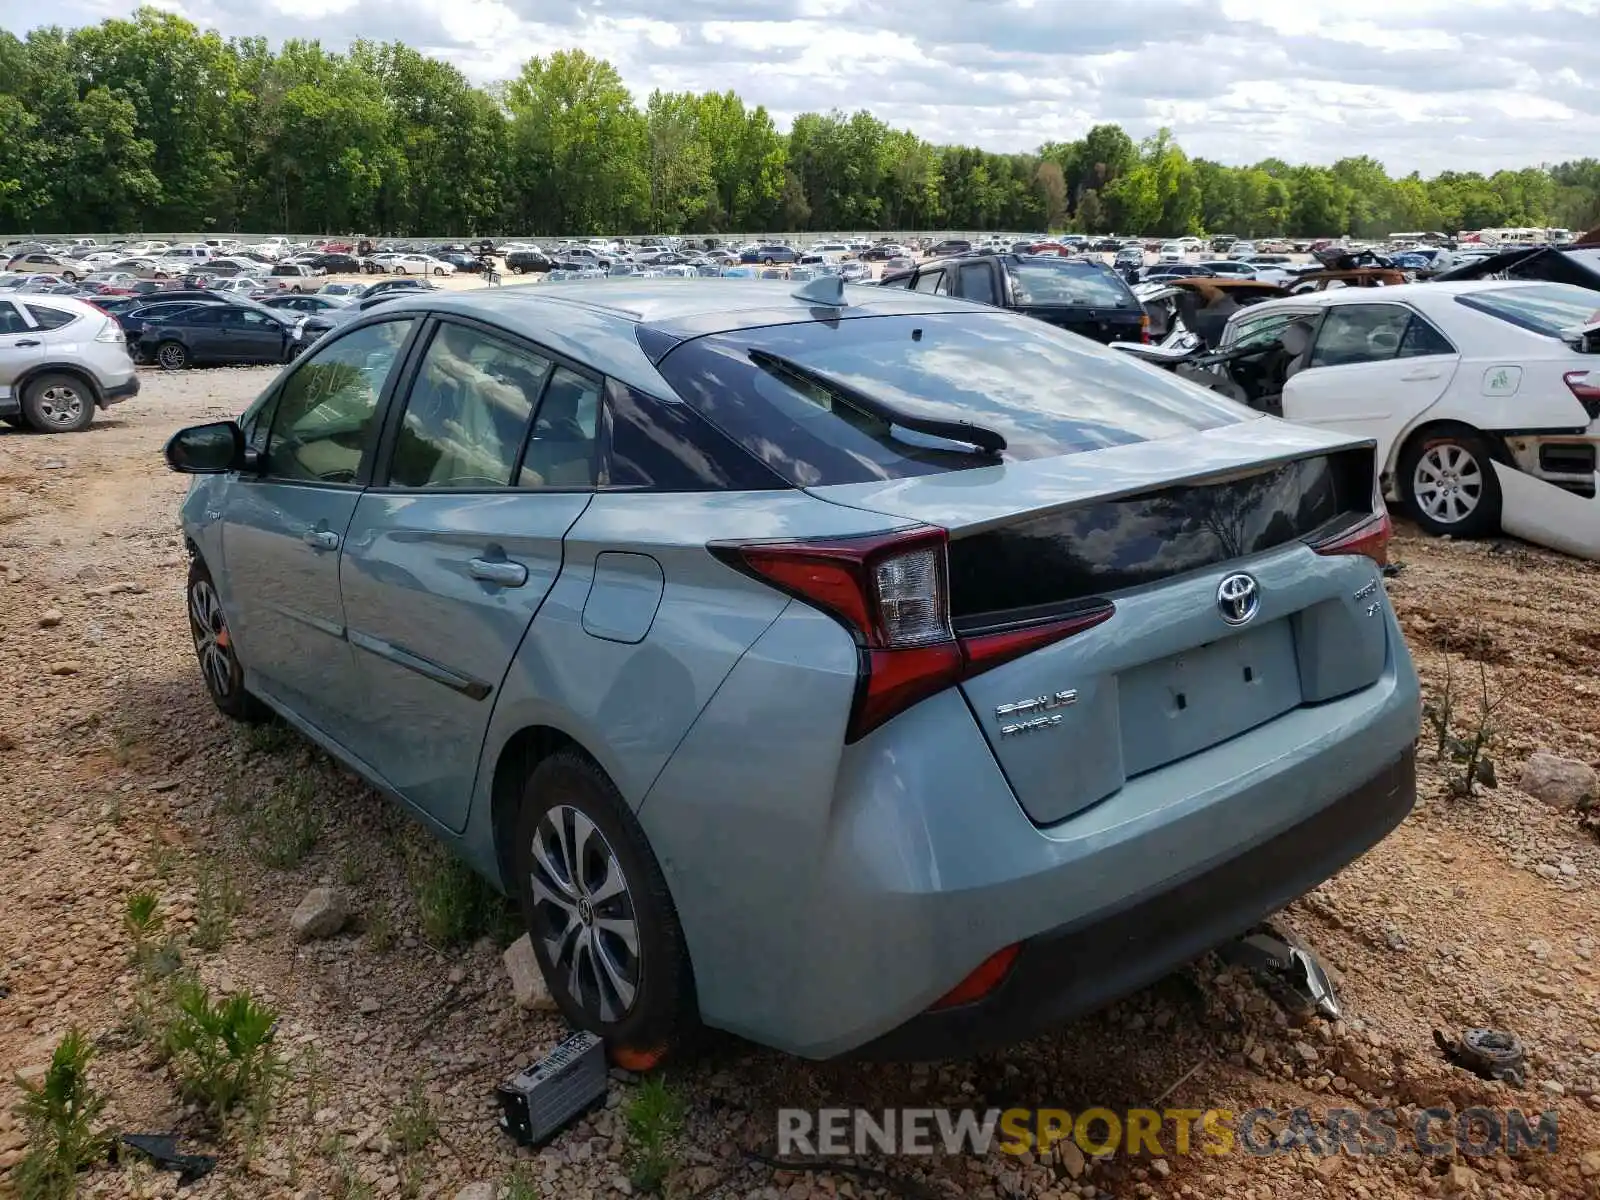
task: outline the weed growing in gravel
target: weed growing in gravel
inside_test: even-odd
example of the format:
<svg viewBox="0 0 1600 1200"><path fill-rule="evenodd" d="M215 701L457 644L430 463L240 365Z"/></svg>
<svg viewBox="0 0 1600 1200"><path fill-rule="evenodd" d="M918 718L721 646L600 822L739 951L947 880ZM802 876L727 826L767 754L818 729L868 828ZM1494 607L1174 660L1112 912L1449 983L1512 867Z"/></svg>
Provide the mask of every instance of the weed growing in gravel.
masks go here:
<svg viewBox="0 0 1600 1200"><path fill-rule="evenodd" d="M290 727L279 721L274 720L261 724L246 726L243 731L243 741L248 752L259 754L275 754L291 747L296 744L296 735Z"/></svg>
<svg viewBox="0 0 1600 1200"><path fill-rule="evenodd" d="M165 1037L171 1052L171 1065L184 1099L199 1104L211 1117L221 1119L240 1103L251 1105L270 1095L283 1069L271 1042L277 1014L244 992L214 1000L201 982L187 979L176 989L176 1011Z"/></svg>
<svg viewBox="0 0 1600 1200"><path fill-rule="evenodd" d="M445 852L429 850L410 854L410 874L414 886L425 939L436 947L467 943L486 933L508 941L516 935L509 902L467 865Z"/></svg>
<svg viewBox="0 0 1600 1200"><path fill-rule="evenodd" d="M371 872L370 860L353 848L347 850L341 859L340 874L341 882L347 887L354 888L359 887L369 879Z"/></svg>
<svg viewBox="0 0 1600 1200"><path fill-rule="evenodd" d="M176 874L182 863L182 852L177 848L164 843L156 845L151 852L151 869L158 878L164 881L169 880Z"/></svg>
<svg viewBox="0 0 1600 1200"><path fill-rule="evenodd" d="M438 1121L420 1083L414 1083L408 1092L405 1100L392 1116L386 1132L396 1151L407 1156L428 1148L439 1135Z"/></svg>
<svg viewBox="0 0 1600 1200"><path fill-rule="evenodd" d="M216 952L231 935L233 917L243 910L243 898L226 865L205 864L200 868L196 888L196 925L190 941L196 948L205 952Z"/></svg>
<svg viewBox="0 0 1600 1200"><path fill-rule="evenodd" d="M623 1154L633 1188L648 1194L660 1194L678 1168L676 1142L682 1130L685 1105L682 1097L658 1075L644 1080L623 1108L627 1144Z"/></svg>
<svg viewBox="0 0 1600 1200"><path fill-rule="evenodd" d="M113 733L110 754L114 763L119 766L126 766L133 760L135 748L139 745L139 737L131 731L124 728L120 728Z"/></svg>
<svg viewBox="0 0 1600 1200"><path fill-rule="evenodd" d="M44 1076L37 1084L18 1079L17 1084L25 1094L15 1109L27 1132L29 1149L12 1176L22 1200L57 1200L75 1195L77 1172L105 1157L110 1141L93 1127L106 1102L90 1085L87 1068L95 1052L92 1043L74 1028L58 1042Z"/></svg>
<svg viewBox="0 0 1600 1200"><path fill-rule="evenodd" d="M503 1185L501 1192L501 1200L542 1200L541 1192L532 1174L532 1170L525 1163L518 1163Z"/></svg>
<svg viewBox="0 0 1600 1200"><path fill-rule="evenodd" d="M396 943L397 937L392 917L385 907L374 912L367 920L365 939L368 946L375 954L383 955L389 953Z"/></svg>
<svg viewBox="0 0 1600 1200"><path fill-rule="evenodd" d="M1470 726L1462 733L1457 732L1455 704L1455 681L1451 656L1447 652L1444 657L1445 679L1438 698L1424 704L1424 715L1433 729L1436 740L1436 756L1441 765L1450 762L1458 763L1460 770L1448 776L1450 795L1460 798L1474 798L1478 783L1490 788L1498 787L1493 761L1487 752L1498 736L1491 718L1499 702L1491 699L1486 664L1479 660L1480 694L1478 709Z"/></svg>
<svg viewBox="0 0 1600 1200"><path fill-rule="evenodd" d="M269 866L284 869L295 867L309 855L321 833L323 818L317 803L317 776L309 770L297 769L275 786L261 802L245 813L245 836L260 861Z"/></svg>
<svg viewBox="0 0 1600 1200"><path fill-rule="evenodd" d="M124 927L133 940L131 960L142 967L148 962L154 950L153 939L164 923L159 908L159 896L153 890L144 889L128 894L125 902Z"/></svg>

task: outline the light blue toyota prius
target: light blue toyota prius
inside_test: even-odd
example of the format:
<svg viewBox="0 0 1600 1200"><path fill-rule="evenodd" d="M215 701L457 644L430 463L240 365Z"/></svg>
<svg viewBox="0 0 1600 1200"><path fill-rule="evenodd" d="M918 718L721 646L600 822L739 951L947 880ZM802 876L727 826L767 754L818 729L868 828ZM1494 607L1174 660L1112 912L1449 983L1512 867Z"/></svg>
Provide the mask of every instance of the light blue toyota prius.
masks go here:
<svg viewBox="0 0 1600 1200"><path fill-rule="evenodd" d="M1419 685L1380 578L1389 532L1369 441L1267 418L1045 323L938 295L849 286L829 277L808 282L663 279L404 295L339 327L285 370L239 420L187 428L168 443L169 465L196 476L182 513L189 549L188 608L203 681L220 710L243 721L277 715L366 777L519 901L549 987L569 1023L605 1037L618 1062L647 1067L682 1047L702 1022L807 1057L949 1058L1021 1039L1139 987L1255 924L1341 869L1383 837L1412 807Z"/></svg>

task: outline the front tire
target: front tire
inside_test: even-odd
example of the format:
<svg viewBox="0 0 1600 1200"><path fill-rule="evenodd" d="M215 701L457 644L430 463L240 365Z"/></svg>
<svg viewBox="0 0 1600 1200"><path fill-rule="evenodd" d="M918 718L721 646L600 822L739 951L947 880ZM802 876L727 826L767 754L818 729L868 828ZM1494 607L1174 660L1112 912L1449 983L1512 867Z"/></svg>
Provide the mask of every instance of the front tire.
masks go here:
<svg viewBox="0 0 1600 1200"><path fill-rule="evenodd" d="M1441 426L1410 441L1400 459L1400 489L1419 526L1432 535L1474 538L1493 534L1499 530L1502 498L1493 463L1493 450L1489 441L1468 426Z"/></svg>
<svg viewBox="0 0 1600 1200"><path fill-rule="evenodd" d="M216 707L230 719L246 723L259 724L271 719L271 711L245 689L243 671L234 650L218 592L206 566L199 558L193 558L190 565L186 589L190 627L203 680Z"/></svg>
<svg viewBox="0 0 1600 1200"><path fill-rule="evenodd" d="M93 397L81 380L62 374L45 374L31 381L24 390L22 397L22 414L28 425L41 432L54 433L78 432L88 427L93 420L95 405Z"/></svg>
<svg viewBox="0 0 1600 1200"><path fill-rule="evenodd" d="M634 815L609 778L585 754L569 748L541 760L526 782L515 829L514 882L535 953L553 998L571 1027L590 1031L605 1039L617 1064L631 1070L653 1070L685 1045L698 1023L691 967L679 920L661 869Z"/></svg>
<svg viewBox="0 0 1600 1200"><path fill-rule="evenodd" d="M433 274L437 277L442 277L447 273L441 268L434 268Z"/></svg>
<svg viewBox="0 0 1600 1200"><path fill-rule="evenodd" d="M407 269L401 265L397 265L394 269L394 274L399 275L407 275L408 273Z"/></svg>

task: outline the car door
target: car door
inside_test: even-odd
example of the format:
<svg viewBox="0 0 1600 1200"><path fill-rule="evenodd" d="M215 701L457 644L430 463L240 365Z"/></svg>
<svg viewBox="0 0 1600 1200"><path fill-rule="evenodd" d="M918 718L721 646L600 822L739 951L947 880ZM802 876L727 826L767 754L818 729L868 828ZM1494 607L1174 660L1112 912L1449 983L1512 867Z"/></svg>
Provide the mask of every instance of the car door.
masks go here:
<svg viewBox="0 0 1600 1200"><path fill-rule="evenodd" d="M17 382L28 368L40 360L45 352L41 333L30 324L21 307L8 299L0 299L0 413L15 413L20 398L16 393Z"/></svg>
<svg viewBox="0 0 1600 1200"><path fill-rule="evenodd" d="M224 495L223 540L229 625L252 686L275 700L346 746L350 726L361 714L363 694L348 642L339 590L339 550L374 461L383 406L397 379L409 339L421 319L410 314L354 329L305 355L285 376L251 431L251 448L259 454L258 466L231 479Z"/></svg>
<svg viewBox="0 0 1600 1200"><path fill-rule="evenodd" d="M1289 420L1377 438L1378 462L1385 462L1396 438L1445 393L1459 364L1459 353L1442 332L1409 306L1391 302L1333 304L1327 307L1304 366L1290 374L1283 391L1283 416Z"/></svg>
<svg viewBox="0 0 1600 1200"><path fill-rule="evenodd" d="M360 752L399 793L449 830L464 828L484 735L503 680L520 642L561 569L563 538L592 498L600 381L529 344L474 324L441 319L421 356L403 406L397 405L386 434L388 473L358 500L341 561L341 585L349 638L371 699Z"/></svg>
<svg viewBox="0 0 1600 1200"><path fill-rule="evenodd" d="M286 335L283 324L263 313L251 309L232 307L224 310L223 327L225 333L228 357L238 361L265 363L276 363L284 360Z"/></svg>

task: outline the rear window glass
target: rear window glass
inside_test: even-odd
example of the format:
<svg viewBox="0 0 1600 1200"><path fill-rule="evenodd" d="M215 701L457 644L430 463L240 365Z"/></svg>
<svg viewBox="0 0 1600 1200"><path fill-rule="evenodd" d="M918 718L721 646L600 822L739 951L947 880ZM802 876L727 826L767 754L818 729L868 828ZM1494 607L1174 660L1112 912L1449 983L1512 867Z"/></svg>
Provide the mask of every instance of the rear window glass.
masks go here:
<svg viewBox="0 0 1600 1200"><path fill-rule="evenodd" d="M1099 307L1135 307L1137 302L1122 279L1110 271L1094 264L1062 260L1048 261L1025 262L1009 266L1015 303L1019 306L1044 305L1065 305Z"/></svg>
<svg viewBox="0 0 1600 1200"><path fill-rule="evenodd" d="M1248 418L1249 410L1164 373L1147 370L1111 351L1037 320L1006 313L974 312L861 318L777 326L710 336L684 343L661 360L660 371L690 406L796 487L887 479L988 465L994 460L956 442L911 431L863 413L843 401L851 390L920 417L973 422L1006 437L1005 460L1045 458L1155 439L1177 437ZM806 380L752 360L751 350L787 360L807 372Z"/></svg>
<svg viewBox="0 0 1600 1200"><path fill-rule="evenodd" d="M65 326L75 320L79 314L69 311L41 305L29 304L24 306L40 330L54 330Z"/></svg>
<svg viewBox="0 0 1600 1200"><path fill-rule="evenodd" d="M1583 326L1600 321L1600 296L1590 289L1564 284L1542 284L1533 286L1496 289L1460 295L1456 299L1460 303L1539 334L1558 338L1564 329Z"/></svg>

